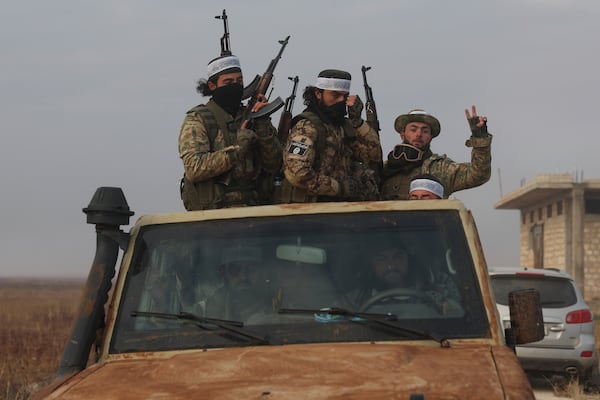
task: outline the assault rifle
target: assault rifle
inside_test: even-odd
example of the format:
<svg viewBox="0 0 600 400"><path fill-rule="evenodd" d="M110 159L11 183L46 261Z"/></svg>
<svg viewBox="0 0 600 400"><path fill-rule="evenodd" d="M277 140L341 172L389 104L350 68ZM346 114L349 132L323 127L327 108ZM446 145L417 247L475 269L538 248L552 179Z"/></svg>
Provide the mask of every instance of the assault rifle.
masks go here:
<svg viewBox="0 0 600 400"><path fill-rule="evenodd" d="M243 121L249 121L249 123L254 119L269 115L275 112L285 105L283 101L279 96L272 102L262 108L257 112L253 113L252 109L257 102L260 96L265 96L272 80L274 71L289 40L290 36L289 35L283 40L278 41L282 46L275 58L272 59L266 70L260 78L260 81L250 97L246 106L246 110L244 116Z"/></svg>
<svg viewBox="0 0 600 400"><path fill-rule="evenodd" d="M290 96L286 98L284 110L281 115L279 122L278 129L278 137L281 144L284 146L287 140L291 126L293 105L296 95L297 86L299 81L299 76L293 77L287 77L294 82L292 92Z"/></svg>
<svg viewBox="0 0 600 400"><path fill-rule="evenodd" d="M380 132L380 127L378 119L376 107L375 102L373 96L372 88L368 85L367 81L366 72L372 68L370 67L366 67L363 65L361 69L363 78L366 97L365 109L366 111L366 118L367 122L376 132Z"/></svg>

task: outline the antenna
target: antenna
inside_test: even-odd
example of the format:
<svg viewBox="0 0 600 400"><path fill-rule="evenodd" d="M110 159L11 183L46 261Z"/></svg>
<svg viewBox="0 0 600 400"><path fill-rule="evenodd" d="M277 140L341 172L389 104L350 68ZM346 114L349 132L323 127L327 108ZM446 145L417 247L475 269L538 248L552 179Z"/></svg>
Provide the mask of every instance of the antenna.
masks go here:
<svg viewBox="0 0 600 400"><path fill-rule="evenodd" d="M501 175L501 170L499 167L497 171L498 172L499 186L500 194L500 198L504 197L503 196L502 182Z"/></svg>

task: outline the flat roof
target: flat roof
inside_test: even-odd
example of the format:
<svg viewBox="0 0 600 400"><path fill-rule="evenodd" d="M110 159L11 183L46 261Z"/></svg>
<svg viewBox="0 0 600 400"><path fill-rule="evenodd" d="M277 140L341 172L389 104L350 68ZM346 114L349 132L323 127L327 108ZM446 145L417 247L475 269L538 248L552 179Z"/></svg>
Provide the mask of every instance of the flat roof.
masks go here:
<svg viewBox="0 0 600 400"><path fill-rule="evenodd" d="M576 182L571 174L541 174L536 176L533 180L527 183L516 190L502 197L493 207L497 209L522 209L545 202L552 198L569 196L573 189L578 186L583 186L584 191L589 192L596 192L600 193L600 179L592 179L581 182Z"/></svg>

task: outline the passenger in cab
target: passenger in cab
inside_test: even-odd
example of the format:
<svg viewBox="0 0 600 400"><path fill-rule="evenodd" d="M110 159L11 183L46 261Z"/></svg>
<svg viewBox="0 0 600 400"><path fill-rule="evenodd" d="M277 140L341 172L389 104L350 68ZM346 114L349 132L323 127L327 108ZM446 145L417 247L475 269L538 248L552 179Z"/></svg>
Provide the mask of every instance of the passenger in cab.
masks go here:
<svg viewBox="0 0 600 400"><path fill-rule="evenodd" d="M270 306L270 294L267 290L265 272L260 248L246 245L239 245L224 248L218 270L222 280L222 285L206 300L206 316L211 317L239 321L244 321L254 314L262 312Z"/></svg>

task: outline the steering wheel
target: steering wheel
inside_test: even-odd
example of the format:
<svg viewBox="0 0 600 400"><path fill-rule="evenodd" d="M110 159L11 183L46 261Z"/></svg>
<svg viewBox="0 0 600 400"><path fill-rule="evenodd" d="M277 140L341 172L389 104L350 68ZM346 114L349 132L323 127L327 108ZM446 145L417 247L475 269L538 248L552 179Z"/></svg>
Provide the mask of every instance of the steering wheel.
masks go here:
<svg viewBox="0 0 600 400"><path fill-rule="evenodd" d="M364 312L373 306L384 302L389 299L399 297L405 297L412 298L420 300L421 303L425 303L433 305L437 309L435 305L435 301L432 296L425 292L419 290L407 288L395 288L381 292L367 300L364 304L360 307L359 312Z"/></svg>

